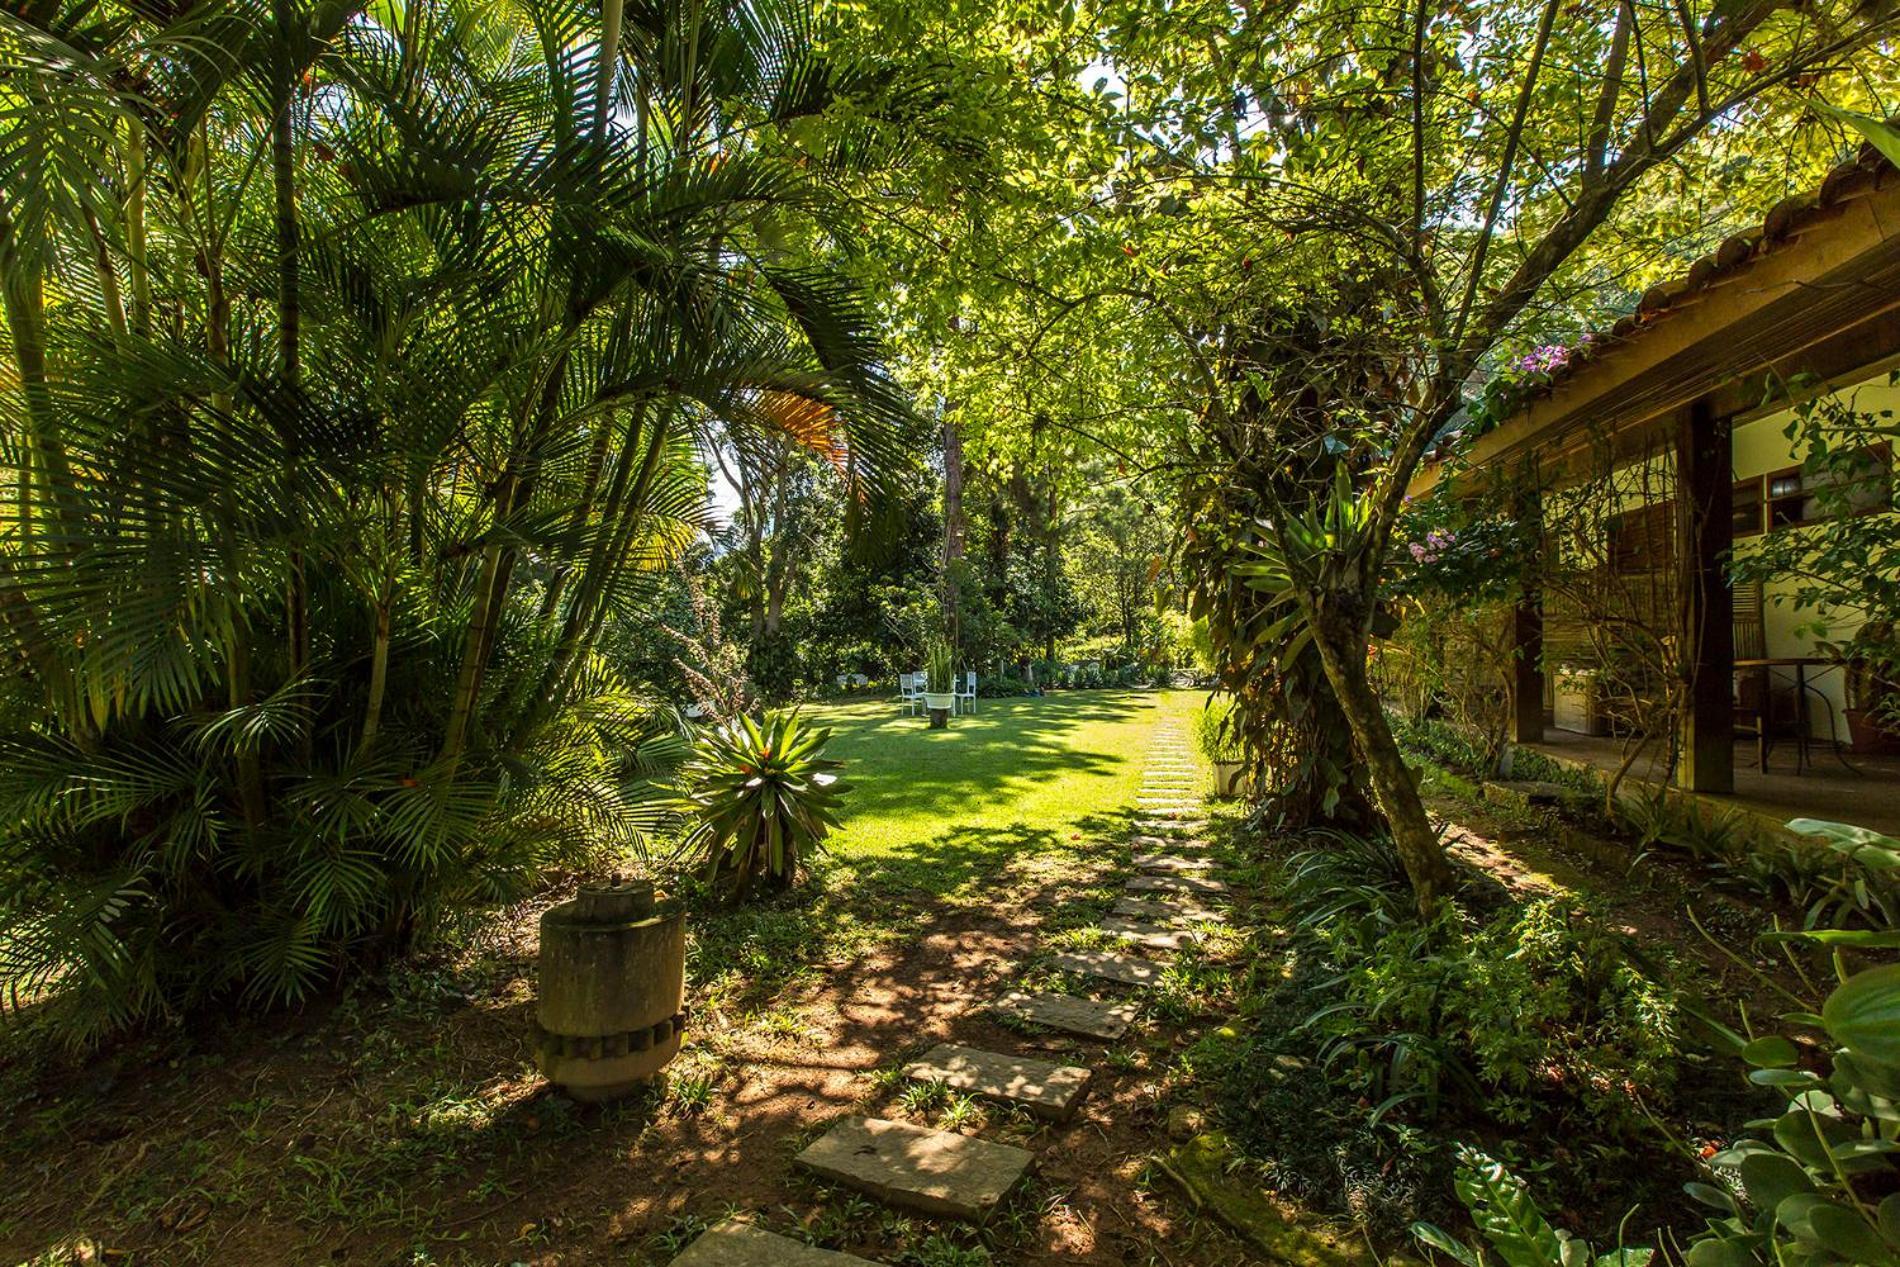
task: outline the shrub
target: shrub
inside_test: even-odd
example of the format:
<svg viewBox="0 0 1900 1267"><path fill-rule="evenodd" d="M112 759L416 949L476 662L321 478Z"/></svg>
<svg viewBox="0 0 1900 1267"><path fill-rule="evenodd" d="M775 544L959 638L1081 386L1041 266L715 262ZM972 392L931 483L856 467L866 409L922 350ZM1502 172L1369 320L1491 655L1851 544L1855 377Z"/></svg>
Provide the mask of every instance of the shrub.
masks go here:
<svg viewBox="0 0 1900 1267"><path fill-rule="evenodd" d="M1232 716L1234 705L1231 697L1222 695L1212 696L1195 719L1194 728L1197 747L1208 760L1215 762L1245 760L1245 750Z"/></svg>
<svg viewBox="0 0 1900 1267"><path fill-rule="evenodd" d="M1500 1124L1519 1127L1539 1118L1570 1119L1626 1138L1642 1123L1641 1094L1667 1092L1676 1074L1678 1002L1664 972L1648 967L1631 938L1613 930L1597 911L1548 898L1512 903L1480 924L1449 903L1428 923L1411 916L1396 856L1372 840L1335 836L1333 850L1303 853L1290 861L1287 892L1300 910L1300 920L1338 970L1336 1000L1307 1018L1329 1072L1385 1113L1404 1104L1434 1115L1451 1100Z"/></svg>
<svg viewBox="0 0 1900 1267"><path fill-rule="evenodd" d="M1395 736L1402 745L1425 755L1453 772L1480 779L1492 776L1493 768L1483 746L1462 730L1440 719L1399 722L1395 727Z"/></svg>
<svg viewBox="0 0 1900 1267"><path fill-rule="evenodd" d="M761 722L746 716L705 731L694 754L682 772L690 791L686 803L699 821L684 847L698 854L711 882L736 898L757 884L781 890L792 886L801 858L819 847L836 823L837 801L849 789L832 774L843 763L822 757L832 731L811 729L792 711L767 715Z"/></svg>
<svg viewBox="0 0 1900 1267"><path fill-rule="evenodd" d="M1012 671L999 675L979 676L978 687L978 696L984 698L1008 698L1024 696L1030 692L1030 685L1019 675Z"/></svg>
<svg viewBox="0 0 1900 1267"><path fill-rule="evenodd" d="M1455 1182L1457 1194L1478 1229L1508 1267L1644 1267L1654 1256L1648 1248L1622 1248L1600 1256L1566 1231L1553 1227L1534 1201L1525 1184L1500 1163L1476 1149L1460 1147ZM1462 1267L1485 1267L1484 1253L1460 1242L1433 1224L1415 1223L1412 1230L1418 1241L1449 1256Z"/></svg>
<svg viewBox="0 0 1900 1267"><path fill-rule="evenodd" d="M1722 1032L1749 1070L1748 1082L1780 1092L1786 1104L1782 1114L1750 1123L1751 1134L1707 1158L1711 1182L1685 1185L1689 1195L1718 1211L1683 1260L1691 1267L1743 1267L1750 1264L1867 1264L1900 1262L1900 1165L1894 1164L1900 1106L1900 964L1890 962L1897 938L1890 924L1887 928L1817 928L1769 934L1769 940L1806 943L1827 950L1841 979L1818 1007L1784 1014L1782 1020L1822 1040L1801 1045L1783 1035ZM1794 819L1789 828L1822 836L1845 855L1877 874L1891 874L1900 861L1893 839L1838 823ZM1813 1053L1819 1046L1828 1051L1825 1075ZM1863 955L1888 960L1855 971Z"/></svg>

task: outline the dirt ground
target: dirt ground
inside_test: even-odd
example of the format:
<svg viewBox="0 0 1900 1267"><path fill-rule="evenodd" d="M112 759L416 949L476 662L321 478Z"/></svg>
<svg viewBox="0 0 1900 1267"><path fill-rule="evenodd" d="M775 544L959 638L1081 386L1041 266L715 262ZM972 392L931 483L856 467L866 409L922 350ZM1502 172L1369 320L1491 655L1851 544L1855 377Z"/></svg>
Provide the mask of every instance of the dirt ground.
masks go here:
<svg viewBox="0 0 1900 1267"><path fill-rule="evenodd" d="M9 1207L0 1222L0 1261L264 1264L625 1264L667 1261L703 1224L740 1210L783 1232L799 1224L813 1240L884 1262L979 1263L977 1234L928 1220L896 1218L850 1194L825 1192L793 1172L792 1155L836 1117L855 1112L905 1116L892 1068L941 1040L1092 1065L1096 1078L1083 1111L1059 1127L993 1112L979 1133L1030 1147L1040 1158L1034 1178L981 1236L999 1262L1219 1264L1254 1262L1238 1242L1151 1183L1147 1157L1164 1142L1169 1052L1193 1040L1191 1030L1135 1032L1111 1058L1102 1045L1012 1032L986 1016L985 1005L1036 953L1037 931L1101 889L1102 869L1019 857L988 887L982 907L937 903L910 911L907 935L846 961L808 963L788 988L753 1010L730 1004L699 1018L668 1088L614 1107L579 1107L549 1093L530 1063L535 910L518 911L460 963L402 980L393 991L290 1020L260 1021L163 1050L131 1049L93 1070L36 1085L0 1158Z"/></svg>

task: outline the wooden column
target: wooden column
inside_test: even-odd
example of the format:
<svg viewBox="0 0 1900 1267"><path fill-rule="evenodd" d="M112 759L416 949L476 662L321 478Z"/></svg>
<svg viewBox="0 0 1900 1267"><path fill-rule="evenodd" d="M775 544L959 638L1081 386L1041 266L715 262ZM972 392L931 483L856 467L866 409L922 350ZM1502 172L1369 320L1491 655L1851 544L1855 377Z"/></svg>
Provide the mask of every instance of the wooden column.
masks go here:
<svg viewBox="0 0 1900 1267"><path fill-rule="evenodd" d="M1542 595L1540 569L1543 556L1543 536L1540 498L1532 493L1519 499L1514 509L1521 525L1535 535L1538 545L1513 614L1514 680L1514 710L1510 738L1517 743L1536 743L1545 738Z"/></svg>
<svg viewBox="0 0 1900 1267"><path fill-rule="evenodd" d="M1723 793L1733 791L1733 605L1724 563L1732 543L1732 506L1733 465L1730 422L1705 397L1679 412L1675 448L1677 500L1676 551L1683 623L1681 634L1689 689L1681 722L1681 755L1677 770L1677 784L1687 790Z"/></svg>

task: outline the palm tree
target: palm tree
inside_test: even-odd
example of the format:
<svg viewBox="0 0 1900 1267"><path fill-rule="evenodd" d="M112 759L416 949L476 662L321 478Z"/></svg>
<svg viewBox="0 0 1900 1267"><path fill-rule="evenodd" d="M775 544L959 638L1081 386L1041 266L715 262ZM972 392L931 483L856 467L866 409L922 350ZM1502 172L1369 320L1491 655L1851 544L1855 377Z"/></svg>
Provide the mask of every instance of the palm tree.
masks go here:
<svg viewBox="0 0 1900 1267"><path fill-rule="evenodd" d="M900 111L926 99L877 70L827 61L798 0L593 8L562 0L488 6L417 0L399 8L246 0L185 10L170 23L86 3L40 4L0 24L0 271L13 372L0 386L10 482L0 494L0 635L11 655L0 718L0 872L13 882L0 927L0 973L16 1002L51 995L80 1039L233 992L287 1000L479 903L522 893L550 862L638 846L652 811L626 776L664 745L665 714L595 651L615 613L637 608L702 525L704 447L735 428L790 436L834 464L859 507L873 507L900 472L912 417L887 372L862 297L817 262L838 233L836 184L891 154L878 124L810 125L821 153L791 144L789 125L854 96Z"/></svg>

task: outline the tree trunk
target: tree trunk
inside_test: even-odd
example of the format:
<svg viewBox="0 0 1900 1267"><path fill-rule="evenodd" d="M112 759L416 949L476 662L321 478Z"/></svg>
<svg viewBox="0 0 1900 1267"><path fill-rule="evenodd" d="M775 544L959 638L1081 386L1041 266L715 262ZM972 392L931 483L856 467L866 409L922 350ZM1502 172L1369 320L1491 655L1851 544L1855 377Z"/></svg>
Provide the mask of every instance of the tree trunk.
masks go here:
<svg viewBox="0 0 1900 1267"><path fill-rule="evenodd" d="M372 748L379 732L387 684L387 672L392 629L392 615L393 595L387 594L376 603L371 659L371 671L359 750L366 753Z"/></svg>
<svg viewBox="0 0 1900 1267"><path fill-rule="evenodd" d="M946 417L942 427L945 475L944 498L944 545L943 564L944 608L949 622L952 646L958 642L960 607L959 564L963 558L966 530L963 502L964 475L960 436L953 421Z"/></svg>
<svg viewBox="0 0 1900 1267"><path fill-rule="evenodd" d="M1413 773L1403 759L1365 668L1366 633L1357 620L1320 609L1318 599L1304 597L1325 672L1349 725L1412 886L1421 916L1430 916L1452 883L1450 863L1420 799Z"/></svg>

